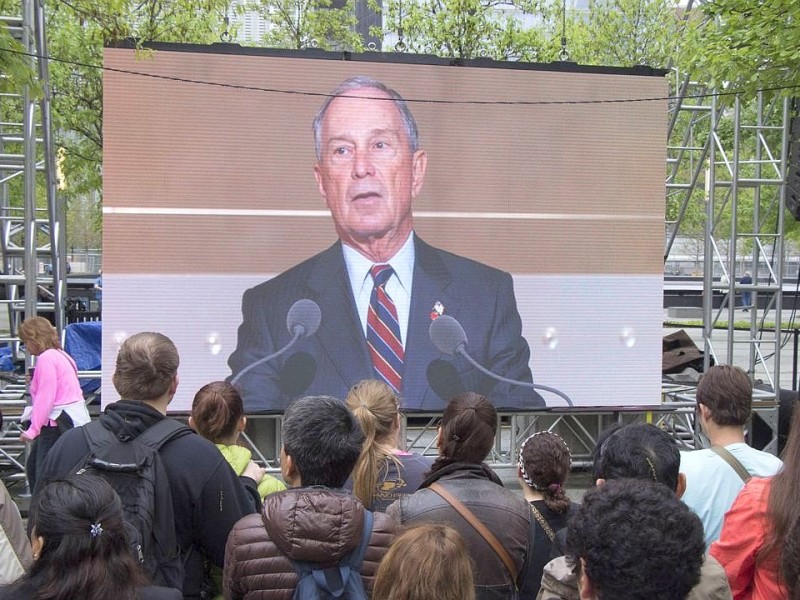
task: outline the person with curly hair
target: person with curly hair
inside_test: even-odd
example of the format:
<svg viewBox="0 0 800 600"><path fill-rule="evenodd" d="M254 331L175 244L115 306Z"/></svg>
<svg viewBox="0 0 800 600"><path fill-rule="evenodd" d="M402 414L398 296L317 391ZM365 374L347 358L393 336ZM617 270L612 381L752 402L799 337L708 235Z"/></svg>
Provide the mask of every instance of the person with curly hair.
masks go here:
<svg viewBox="0 0 800 600"><path fill-rule="evenodd" d="M612 428L600 433L594 453L593 474L598 488L616 480L630 480L638 483L657 484L662 486L678 501L686 488L685 477L679 472L680 462L680 452L675 442L666 432L651 424L631 424ZM545 566L538 600L576 600L579 596L577 579L567 555L553 560ZM732 600L731 591L723 568L713 557L706 555L702 563L700 578L688 594L680 597L688 600ZM562 530L556 534L560 536L569 532ZM632 596L632 598L645 598L648 596ZM603 597L617 598L612 594Z"/></svg>
<svg viewBox="0 0 800 600"><path fill-rule="evenodd" d="M469 553L462 537L454 528L445 525L423 524L408 529L396 538L381 562L376 577L372 600L475 600L475 590L473 584L473 568Z"/></svg>
<svg viewBox="0 0 800 600"><path fill-rule="evenodd" d="M28 573L14 584L0 588L0 600L63 600L70 599L93 600L179 600L183 597L180 590L147 585L146 577L128 545L121 501L114 489L103 479L86 473L48 481L33 498L30 513L32 528L31 537L34 563Z"/></svg>
<svg viewBox="0 0 800 600"><path fill-rule="evenodd" d="M445 408L438 431L437 442L439 456L417 492L402 497L387 508L387 514L403 525L434 523L451 525L464 537L475 567L476 599L482 600L511 598L517 591L520 598L532 598L536 587L530 559L534 550L533 519L529 505L517 494L504 488L499 478L484 461L493 447L498 421L496 409L487 398L475 393L467 392L452 399ZM478 532L481 526L496 538L497 546L493 546L485 532ZM476 524L467 521L461 511L466 507Z"/></svg>
<svg viewBox="0 0 800 600"><path fill-rule="evenodd" d="M617 600L684 600L700 579L705 550L702 524L697 516L665 486L655 482L632 480L613 480L587 492L581 505L570 520L567 536L567 556L574 566L578 577L580 600L611 599Z"/></svg>
<svg viewBox="0 0 800 600"><path fill-rule="evenodd" d="M540 582L544 567L554 555L562 555L563 551L555 533L566 527L569 515L576 505L571 502L567 495L564 487L571 468L571 453L565 441L557 433L542 431L529 436L521 445L518 455L518 478L525 500L529 502L536 523L535 528L534 551L532 558L535 581ZM539 593L537 583L535 593Z"/></svg>
<svg viewBox="0 0 800 600"><path fill-rule="evenodd" d="M345 487L352 487L355 494L369 510L383 511L403 494L409 494L416 491L433 462L430 458L403 451L399 448L400 422L399 398L389 385L377 380L363 380L352 387L345 402L360 423L366 437L360 457L353 471L352 478Z"/></svg>

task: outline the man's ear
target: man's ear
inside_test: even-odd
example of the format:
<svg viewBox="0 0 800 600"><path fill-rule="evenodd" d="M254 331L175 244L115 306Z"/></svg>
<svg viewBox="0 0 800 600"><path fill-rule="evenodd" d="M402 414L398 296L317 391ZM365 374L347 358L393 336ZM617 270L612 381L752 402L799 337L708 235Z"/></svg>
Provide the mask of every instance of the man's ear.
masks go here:
<svg viewBox="0 0 800 600"><path fill-rule="evenodd" d="M284 480L288 487L298 487L302 484L295 463L290 455L286 454L285 449L282 448L281 453L281 464L280 462L281 473Z"/></svg>
<svg viewBox="0 0 800 600"><path fill-rule="evenodd" d="M176 373L170 385L169 392L170 397L174 396L177 390L179 383L179 377L177 373Z"/></svg>
<svg viewBox="0 0 800 600"><path fill-rule="evenodd" d="M578 578L578 587L580 600L595 600L597 597L595 586L588 577L586 573L586 564L585 559L581 558L580 561L580 572Z"/></svg>
<svg viewBox="0 0 800 600"><path fill-rule="evenodd" d="M193 417L190 416L188 419L188 425L192 430L196 431L195 422L193 418Z"/></svg>
<svg viewBox="0 0 800 600"><path fill-rule="evenodd" d="M681 472L678 475L678 479L676 492L676 496L679 500L683 496L686 490L687 486L687 482L685 474Z"/></svg>

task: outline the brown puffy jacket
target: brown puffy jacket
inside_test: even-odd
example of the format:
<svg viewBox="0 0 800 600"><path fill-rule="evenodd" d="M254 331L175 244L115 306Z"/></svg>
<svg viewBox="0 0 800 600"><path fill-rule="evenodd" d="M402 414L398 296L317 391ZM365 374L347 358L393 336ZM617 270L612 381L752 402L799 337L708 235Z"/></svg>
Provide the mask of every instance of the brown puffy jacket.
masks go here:
<svg viewBox="0 0 800 600"><path fill-rule="evenodd" d="M317 487L291 489L266 496L262 513L244 517L234 527L229 536L226 548L224 572L224 593L227 600L290 600L298 580L293 564L287 557L297 560L321 563L323 567L335 565L346 555L353 551L361 541L364 521L364 507L350 492ZM378 566L395 535L397 525L392 519L381 513L375 513L372 533L362 567L365 587L370 594Z"/></svg>

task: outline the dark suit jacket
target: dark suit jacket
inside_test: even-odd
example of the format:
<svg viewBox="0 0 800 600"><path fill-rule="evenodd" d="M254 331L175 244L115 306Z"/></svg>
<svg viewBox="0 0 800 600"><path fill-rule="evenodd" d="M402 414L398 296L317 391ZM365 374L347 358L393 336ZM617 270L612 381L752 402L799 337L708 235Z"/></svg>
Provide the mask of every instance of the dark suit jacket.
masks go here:
<svg viewBox="0 0 800 600"><path fill-rule="evenodd" d="M474 391L488 396L498 409L532 409L545 405L540 396L530 388L499 383L481 374L463 358L448 356L439 352L429 339L432 306L438 301L445 307L445 312L458 320L467 332L467 352L481 365L507 378L531 382L529 345L521 335L521 323L509 274L465 258L432 247L415 236L415 266L403 374L402 407L404 411L441 411L453 395L466 391ZM259 359L276 351L292 339L285 323L287 312L295 301L306 297L321 306L322 322L316 334L300 341L286 354L274 361L260 365L242 376L237 385L243 396L246 412L283 411L292 400L303 395L329 395L343 399L351 386L363 379L375 378L360 320L357 313L340 242L269 281L245 291L242 303L243 321L239 328L237 347L228 360L233 375Z"/></svg>

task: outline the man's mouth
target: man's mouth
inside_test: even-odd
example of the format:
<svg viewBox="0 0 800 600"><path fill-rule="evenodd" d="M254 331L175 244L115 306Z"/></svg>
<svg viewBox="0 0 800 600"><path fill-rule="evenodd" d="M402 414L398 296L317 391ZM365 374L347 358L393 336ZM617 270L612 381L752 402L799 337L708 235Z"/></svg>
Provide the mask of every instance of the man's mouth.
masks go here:
<svg viewBox="0 0 800 600"><path fill-rule="evenodd" d="M379 193L372 191L364 192L355 195L351 197L351 202L362 200L368 200L377 199L381 197Z"/></svg>

